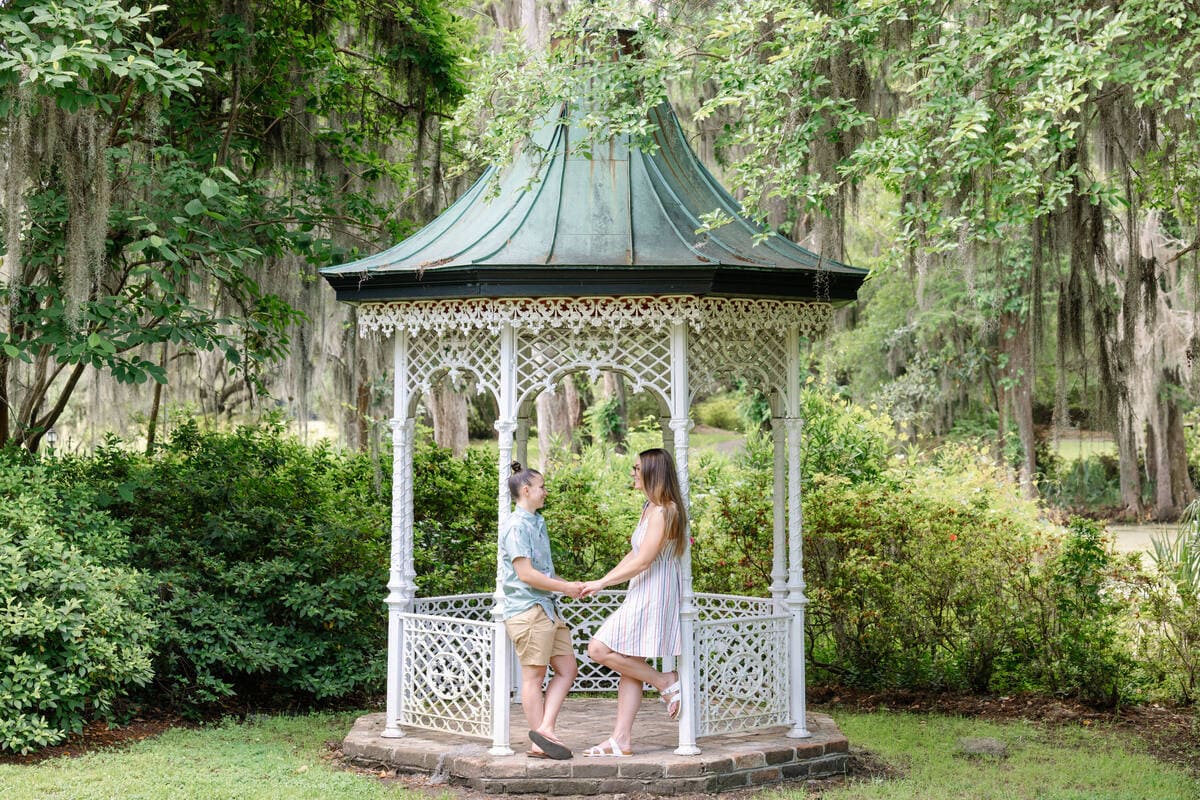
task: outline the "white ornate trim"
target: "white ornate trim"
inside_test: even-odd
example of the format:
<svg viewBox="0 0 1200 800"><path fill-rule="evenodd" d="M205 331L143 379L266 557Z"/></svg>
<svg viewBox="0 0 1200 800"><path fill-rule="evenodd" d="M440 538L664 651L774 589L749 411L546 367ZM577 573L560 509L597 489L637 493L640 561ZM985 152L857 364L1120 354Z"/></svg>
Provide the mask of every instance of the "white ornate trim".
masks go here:
<svg viewBox="0 0 1200 800"><path fill-rule="evenodd" d="M496 334L505 322L535 335L547 328L564 328L577 332L587 329L662 328L676 322L687 322L694 331L708 330L717 335L729 330L767 329L780 331L797 324L802 335L815 335L823 331L831 315L829 303L779 300L673 296L669 297L601 297L567 298L465 299L361 304L359 308L360 334L379 333L389 335L398 327L407 328L411 334L430 333L437 335L464 329L483 329Z"/></svg>

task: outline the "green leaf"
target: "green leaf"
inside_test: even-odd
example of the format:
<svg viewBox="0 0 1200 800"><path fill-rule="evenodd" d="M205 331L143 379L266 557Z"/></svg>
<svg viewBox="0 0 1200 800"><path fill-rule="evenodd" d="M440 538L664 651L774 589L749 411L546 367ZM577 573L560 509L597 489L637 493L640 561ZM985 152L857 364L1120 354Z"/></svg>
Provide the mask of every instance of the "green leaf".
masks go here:
<svg viewBox="0 0 1200 800"><path fill-rule="evenodd" d="M189 215L194 216L198 215L204 212L206 207L200 199L194 198L185 205L185 210Z"/></svg>
<svg viewBox="0 0 1200 800"><path fill-rule="evenodd" d="M219 193L219 186L213 179L205 177L200 184L200 193L206 198L211 198Z"/></svg>

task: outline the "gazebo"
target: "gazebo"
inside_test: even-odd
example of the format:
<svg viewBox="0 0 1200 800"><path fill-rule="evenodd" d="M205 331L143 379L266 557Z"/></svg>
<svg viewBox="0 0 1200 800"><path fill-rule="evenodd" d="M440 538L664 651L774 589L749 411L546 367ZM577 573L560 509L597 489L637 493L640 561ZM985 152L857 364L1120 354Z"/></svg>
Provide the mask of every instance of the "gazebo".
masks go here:
<svg viewBox="0 0 1200 800"><path fill-rule="evenodd" d="M773 567L769 598L694 593L690 549L683 558L682 653L678 663L685 699L678 725L678 755L699 755L697 740L703 736L787 725L791 738L809 736L806 720L800 452L800 340L821 333L835 305L853 300L866 272L822 257L778 236L766 237L695 157L669 104L652 109L654 152L642 152L621 138L581 149L572 132L572 108L564 103L533 138L541 153L524 152L501 174L489 171L433 222L391 249L358 261L321 270L340 300L357 304L360 333L390 335L394 342L393 494L389 582L385 737L402 737L407 726L491 739L491 755L509 755L509 714L517 676L505 628L498 616L500 593L417 598L413 560L413 419L421 394L442 379L494 395L498 406L498 516L501 527L511 507L505 481L513 455L524 462L535 396L573 372L615 371L662 402L664 446L674 453L685 501L688 497L689 409L694 398L736 375L765 392L771 401L775 453ZM613 589L591 600L564 602L581 661L577 692L615 692L616 676L587 660L584 643L624 595ZM719 208L734 221L699 235L702 216Z"/></svg>

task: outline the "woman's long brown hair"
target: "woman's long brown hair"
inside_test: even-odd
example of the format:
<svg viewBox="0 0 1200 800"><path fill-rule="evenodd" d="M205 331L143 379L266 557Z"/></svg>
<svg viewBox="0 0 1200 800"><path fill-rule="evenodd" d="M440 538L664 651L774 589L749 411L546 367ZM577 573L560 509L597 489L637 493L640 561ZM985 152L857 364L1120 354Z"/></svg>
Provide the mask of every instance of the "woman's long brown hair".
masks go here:
<svg viewBox="0 0 1200 800"><path fill-rule="evenodd" d="M659 448L652 448L639 453L640 473L642 484L650 502L664 509L666 540L673 545L676 557L684 553L684 537L687 525L684 513L684 505L674 462L670 454L666 450Z"/></svg>

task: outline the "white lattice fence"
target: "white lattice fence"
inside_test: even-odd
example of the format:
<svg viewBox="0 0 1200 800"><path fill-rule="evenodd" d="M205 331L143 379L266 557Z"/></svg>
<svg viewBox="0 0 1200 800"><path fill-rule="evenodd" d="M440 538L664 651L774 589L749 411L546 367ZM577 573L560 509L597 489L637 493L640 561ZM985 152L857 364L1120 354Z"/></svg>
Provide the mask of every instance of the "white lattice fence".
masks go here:
<svg viewBox="0 0 1200 800"><path fill-rule="evenodd" d="M771 599L700 593L694 597L700 618L696 625L696 642L699 737L787 724L789 720L787 673L789 616L776 614ZM491 729L491 650L496 623L491 622L493 594L480 594L413 599L414 613L403 614L405 629L404 711L401 724L466 735L488 737ZM624 601L625 590L607 590L587 600L560 599L560 609L572 629L574 649L579 660L579 674L572 693L615 693L619 676L587 658L586 646L597 628Z"/></svg>
<svg viewBox="0 0 1200 800"><path fill-rule="evenodd" d="M755 618L774 615L775 611L773 599L709 593L698 593L693 597L701 620L733 620L751 617Z"/></svg>
<svg viewBox="0 0 1200 800"><path fill-rule="evenodd" d="M697 594L694 599L700 616L695 629L695 650L697 662L698 737L788 724L789 720L788 695L788 641L790 616L776 613L772 599L716 594Z"/></svg>
<svg viewBox="0 0 1200 800"><path fill-rule="evenodd" d="M402 675L403 710L400 724L472 736L487 737L491 736L492 714L491 690L492 676L492 651L496 624L484 621L407 613L401 615L404 628L404 669Z"/></svg>
<svg viewBox="0 0 1200 800"><path fill-rule="evenodd" d="M411 612L422 615L448 617L480 621L492 621L491 612L494 602L494 595L490 593L471 594L431 597L425 598L421 597L413 598Z"/></svg>

